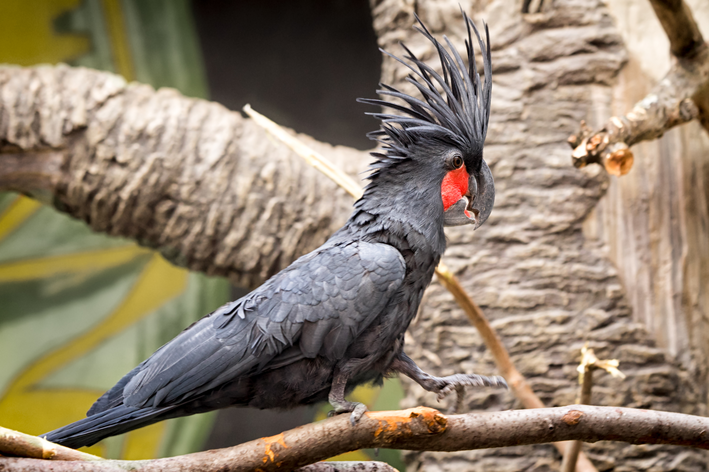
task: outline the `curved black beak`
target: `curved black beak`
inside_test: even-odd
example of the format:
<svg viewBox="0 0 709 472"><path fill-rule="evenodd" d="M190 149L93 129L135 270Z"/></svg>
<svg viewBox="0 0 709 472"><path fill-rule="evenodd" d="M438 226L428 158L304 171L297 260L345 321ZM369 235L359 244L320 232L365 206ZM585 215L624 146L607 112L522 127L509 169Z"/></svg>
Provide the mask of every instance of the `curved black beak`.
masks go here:
<svg viewBox="0 0 709 472"><path fill-rule="evenodd" d="M494 180L490 170L485 161L483 161L478 175L471 175L469 179L468 193L444 212L444 226L457 226L471 224L475 224L474 229L480 227L488 218L493 208L495 196Z"/></svg>

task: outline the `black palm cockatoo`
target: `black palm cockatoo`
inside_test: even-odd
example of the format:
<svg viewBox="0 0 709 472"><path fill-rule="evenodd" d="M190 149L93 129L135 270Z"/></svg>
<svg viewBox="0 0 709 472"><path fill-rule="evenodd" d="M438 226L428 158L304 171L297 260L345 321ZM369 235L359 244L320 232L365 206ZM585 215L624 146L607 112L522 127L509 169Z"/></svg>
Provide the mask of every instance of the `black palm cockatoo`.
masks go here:
<svg viewBox="0 0 709 472"><path fill-rule="evenodd" d="M288 408L329 399L336 413L350 412L353 425L367 408L360 404L347 401L344 396L357 385L397 373L409 376L425 389L442 395L466 385L505 385L503 379L461 374L437 378L422 371L404 352L404 333L416 314L424 292L445 249L444 225L472 224L477 229L489 216L494 200L494 182L483 156L483 146L489 121L491 93L489 34L486 27L486 45L472 21L465 15L467 30L467 63L463 60L446 37L449 51L432 36L419 19L419 30L435 47L441 63L442 76L407 50L403 60L395 58L411 70L408 80L422 96L418 99L385 84L377 93L398 99L397 103L365 98L364 103L385 106L401 114L373 113L382 122L380 130L370 135L382 145L381 152L375 152L368 183L348 222L321 247L300 258L245 297L229 303L193 324L122 378L91 407L87 418L46 434L47 439L70 447L89 446L102 439L166 419L233 406L250 406L260 408ZM486 76L483 84L476 69L471 27L481 48Z"/></svg>

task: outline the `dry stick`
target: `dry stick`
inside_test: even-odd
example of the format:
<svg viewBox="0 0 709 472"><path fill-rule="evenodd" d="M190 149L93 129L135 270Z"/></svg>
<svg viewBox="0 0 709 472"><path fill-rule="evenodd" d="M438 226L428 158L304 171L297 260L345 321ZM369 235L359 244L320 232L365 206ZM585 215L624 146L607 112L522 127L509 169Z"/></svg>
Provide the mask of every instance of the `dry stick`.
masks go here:
<svg viewBox="0 0 709 472"><path fill-rule="evenodd" d="M44 459L67 461L100 461L105 460L100 457L85 453L53 443L42 438L0 427L0 454L18 456L27 458Z"/></svg>
<svg viewBox="0 0 709 472"><path fill-rule="evenodd" d="M440 282L451 293L477 329L491 353L501 374L508 383L514 394L526 408L544 408L545 406L513 364L508 353L501 340L484 315L481 310L464 289L452 272L441 262L436 269L436 273ZM313 151L274 122L254 110L247 104L243 109L254 121L280 140L317 169L327 169L326 175L343 188L355 198L360 198L362 194L362 189L351 177L332 165L325 157ZM596 472L595 468L585 455L581 454L579 458L579 471L584 472ZM567 445L563 443L554 443L562 455Z"/></svg>
<svg viewBox="0 0 709 472"><path fill-rule="evenodd" d="M582 442L577 440L570 442L564 455L561 466L561 472L574 472L576 468L577 459L581 451ZM583 380L581 389L580 404L591 404L591 398L593 382L593 371L595 367L591 365L584 366Z"/></svg>
<svg viewBox="0 0 709 472"><path fill-rule="evenodd" d="M262 127L268 132L285 144L309 164L324 174L340 186L356 199L359 199L363 193L362 187L341 170L333 165L330 161L314 151L290 134L277 124L254 110L248 104L243 107L243 111L253 119L253 121Z"/></svg>
<svg viewBox="0 0 709 472"><path fill-rule="evenodd" d="M383 462L377 461L358 462L356 461L329 461L327 462L319 462L296 469L296 472L398 472L395 468L388 464Z"/></svg>
<svg viewBox="0 0 709 472"><path fill-rule="evenodd" d="M48 460L74 463L83 461L96 462L94 461L110 462L103 458L59 445L48 441L43 438L0 427L0 472L5 470L4 464L9 460L9 455L29 459L35 459L39 461L20 461L19 464L28 464L26 468L30 470L36 470L44 468ZM362 462L352 461L333 461L329 462L318 462L296 469L296 472L397 472L392 466L383 462L375 461ZM121 461L122 466L110 464L99 466L95 464L83 466L79 465L65 465L66 470L92 470L131 470L129 461ZM52 470L64 470L62 466L53 465L45 467ZM22 470L23 467L6 467L11 470Z"/></svg>
<svg viewBox="0 0 709 472"><path fill-rule="evenodd" d="M588 342L581 349L582 358L577 370L579 373L579 382L581 385L581 393L578 402L582 404L591 404L593 380L592 376L595 369L600 369L604 370L611 375L616 378L624 379L626 376L618 368L620 362L616 359L599 360L595 354L594 350L588 347ZM576 440L570 443L563 458L561 469L562 472L574 472L582 446L581 441Z"/></svg>
<svg viewBox="0 0 709 472"><path fill-rule="evenodd" d="M497 447L539 444L562 440L581 440L591 442L606 440L624 441L636 444L670 444L709 449L709 418L675 413L627 408L572 405L565 407L465 414L446 416L433 409L422 407L403 411L367 412L355 427L350 426L348 415L342 415L229 448L149 461L49 461L33 459L0 458L0 470L26 471L51 470L55 472L101 471L168 472L189 470L193 472L232 472L288 470L359 448L383 448L436 451L458 451Z"/></svg>

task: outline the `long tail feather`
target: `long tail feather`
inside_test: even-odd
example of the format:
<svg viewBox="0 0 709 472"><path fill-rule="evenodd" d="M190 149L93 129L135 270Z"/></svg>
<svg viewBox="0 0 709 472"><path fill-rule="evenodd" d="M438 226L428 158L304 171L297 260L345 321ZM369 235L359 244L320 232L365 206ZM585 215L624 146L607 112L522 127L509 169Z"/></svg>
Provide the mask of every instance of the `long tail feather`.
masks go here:
<svg viewBox="0 0 709 472"><path fill-rule="evenodd" d="M43 435L45 439L70 448L78 448L84 446L90 446L107 437L130 431L134 429L152 424L166 418L167 414L175 407L151 408L134 408L121 405L93 415Z"/></svg>

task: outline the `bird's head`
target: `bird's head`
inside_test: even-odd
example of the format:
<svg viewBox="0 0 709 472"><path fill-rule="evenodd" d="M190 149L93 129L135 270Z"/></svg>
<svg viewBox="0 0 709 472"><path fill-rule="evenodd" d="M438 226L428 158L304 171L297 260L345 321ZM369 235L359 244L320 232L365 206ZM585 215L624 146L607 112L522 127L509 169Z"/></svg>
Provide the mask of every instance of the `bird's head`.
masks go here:
<svg viewBox="0 0 709 472"><path fill-rule="evenodd" d="M391 108L395 113L369 113L382 121L381 128L368 135L382 144L383 152L371 153L377 159L370 167L370 187L377 186L379 180L405 179L413 186L430 186L440 190L440 201L430 202L429 208L440 208L444 225L451 226L473 224L475 229L482 225L491 213L495 194L493 177L483 157L483 146L486 135L490 112L491 88L491 60L488 29L485 25L486 41L483 41L474 23L464 14L468 35L466 43L468 61L464 61L448 39L443 37L448 49L433 37L418 17L419 30L435 47L441 63L441 73L417 58L406 46L402 45L407 54L400 58L381 50L411 70L407 80L420 92L420 97L411 96L385 84L380 84L379 94L397 99L397 103L378 99L360 99L359 102ZM483 84L477 71L472 36L473 31L483 56L485 79Z"/></svg>

